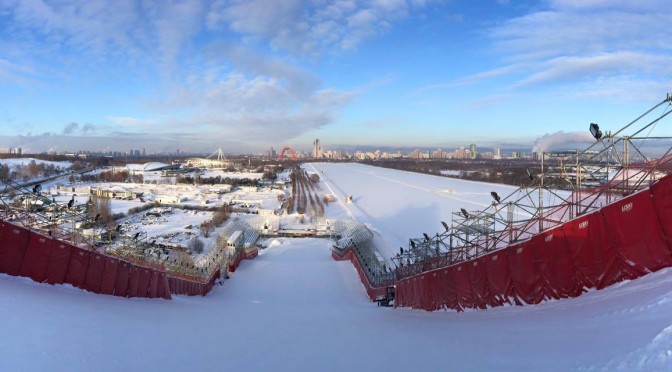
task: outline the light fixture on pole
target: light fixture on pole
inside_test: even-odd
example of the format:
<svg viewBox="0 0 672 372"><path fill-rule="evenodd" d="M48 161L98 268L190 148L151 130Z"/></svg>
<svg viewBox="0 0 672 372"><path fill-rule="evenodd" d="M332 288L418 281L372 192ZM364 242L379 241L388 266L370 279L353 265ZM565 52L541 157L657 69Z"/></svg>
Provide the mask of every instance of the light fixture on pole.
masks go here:
<svg viewBox="0 0 672 372"><path fill-rule="evenodd" d="M599 141L602 137L602 133L600 129L598 124L594 123L591 123L589 127L590 132L593 137L597 140Z"/></svg>

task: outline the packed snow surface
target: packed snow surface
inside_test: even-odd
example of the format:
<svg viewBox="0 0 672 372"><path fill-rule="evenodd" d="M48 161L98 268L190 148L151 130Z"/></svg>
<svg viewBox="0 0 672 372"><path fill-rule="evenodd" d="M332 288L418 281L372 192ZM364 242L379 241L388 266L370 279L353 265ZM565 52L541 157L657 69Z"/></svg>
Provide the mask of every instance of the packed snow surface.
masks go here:
<svg viewBox="0 0 672 372"><path fill-rule="evenodd" d="M384 257L391 257L399 251L399 247L407 247L409 238L420 238L424 232L431 236L444 231L441 221L451 224L453 212L459 212L462 207L470 212L483 210L489 207L493 201L490 192L495 191L503 199L517 191L517 187L505 185L471 181L376 167L360 164L346 163L313 163L305 166L307 170L319 174L323 185L338 199L338 203L342 208L340 214L332 209L327 210L327 215L333 218L351 218L367 225L374 233L374 245ZM562 200L547 192L544 196L546 205L556 205ZM345 204L346 196L351 196L352 202ZM561 196L568 193L560 192Z"/></svg>
<svg viewBox="0 0 672 372"><path fill-rule="evenodd" d="M0 370L103 371L135 370L364 371L506 370L525 371L563 371L575 369L644 370L666 370L672 365L672 271L668 269L577 298L522 307L502 307L485 311L451 312L433 312L377 307L369 301L350 262L333 262L327 241L315 239L277 239L253 261L245 261L233 277L204 297L175 296L173 300L127 299L88 293L71 287L37 284L28 279L0 275Z"/></svg>

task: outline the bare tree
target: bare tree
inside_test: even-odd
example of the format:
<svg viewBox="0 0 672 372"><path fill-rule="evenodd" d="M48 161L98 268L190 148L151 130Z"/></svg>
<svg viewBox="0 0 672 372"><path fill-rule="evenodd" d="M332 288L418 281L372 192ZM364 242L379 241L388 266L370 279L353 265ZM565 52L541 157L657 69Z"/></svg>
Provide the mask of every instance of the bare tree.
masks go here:
<svg viewBox="0 0 672 372"><path fill-rule="evenodd" d="M99 220L103 222L105 225L109 225L113 224L114 220L111 207L111 199L107 197L104 197L96 195L91 195L91 201L88 207L89 215L93 217L98 216Z"/></svg>
<svg viewBox="0 0 672 372"><path fill-rule="evenodd" d="M198 238L194 238L189 241L188 246L189 250L193 253L199 254L203 252L204 248L204 244L203 241Z"/></svg>

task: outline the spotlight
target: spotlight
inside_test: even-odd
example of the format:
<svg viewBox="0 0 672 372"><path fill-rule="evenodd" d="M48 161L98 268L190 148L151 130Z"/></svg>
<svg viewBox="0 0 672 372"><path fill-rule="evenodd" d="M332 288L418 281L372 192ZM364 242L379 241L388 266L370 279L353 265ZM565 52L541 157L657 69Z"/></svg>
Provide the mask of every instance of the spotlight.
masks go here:
<svg viewBox="0 0 672 372"><path fill-rule="evenodd" d="M410 243L412 248L415 249L416 247L416 245L414 241L411 241Z"/></svg>
<svg viewBox="0 0 672 372"><path fill-rule="evenodd" d="M121 228L121 225L117 225L116 230L115 228L116 232L120 232Z"/></svg>
<svg viewBox="0 0 672 372"><path fill-rule="evenodd" d="M469 219L470 218L470 214L463 208L460 209L460 210L463 215L466 219Z"/></svg>
<svg viewBox="0 0 672 372"><path fill-rule="evenodd" d="M526 173L529 179L532 181L534 180L534 176L532 174L529 170L530 169L526 169Z"/></svg>
<svg viewBox="0 0 672 372"><path fill-rule="evenodd" d="M430 240L429 236L425 233L423 233L423 235L426 241L429 241Z"/></svg>
<svg viewBox="0 0 672 372"><path fill-rule="evenodd" d="M38 194L41 191L42 187L40 184L36 184L33 188L32 191L34 194Z"/></svg>
<svg viewBox="0 0 672 372"><path fill-rule="evenodd" d="M597 140L599 141L602 137L602 133L599 128L599 125L595 123L591 123L589 127L590 132L593 137Z"/></svg>
<svg viewBox="0 0 672 372"><path fill-rule="evenodd" d="M500 197L496 192L492 191L490 194L497 204L499 204L501 202L501 198Z"/></svg>
<svg viewBox="0 0 672 372"><path fill-rule="evenodd" d="M449 230L449 226L445 223L447 222L441 221L441 223L447 232Z"/></svg>
<svg viewBox="0 0 672 372"><path fill-rule="evenodd" d="M72 208L72 207L74 204L74 198L72 199L68 202L67 207L68 209Z"/></svg>

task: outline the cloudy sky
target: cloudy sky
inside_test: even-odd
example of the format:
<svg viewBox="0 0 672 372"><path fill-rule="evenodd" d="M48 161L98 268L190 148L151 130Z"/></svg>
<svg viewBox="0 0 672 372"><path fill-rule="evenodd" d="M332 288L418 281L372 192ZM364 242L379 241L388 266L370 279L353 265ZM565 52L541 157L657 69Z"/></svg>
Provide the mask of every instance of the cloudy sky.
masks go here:
<svg viewBox="0 0 672 372"><path fill-rule="evenodd" d="M196 151L255 152L291 145L298 149L309 149L312 140L319 137L325 148L340 145L413 146L496 145L502 143L530 143L548 133L586 131L589 122L598 122L605 129L620 127L672 92L672 17L667 0L548 0L544 1L470 0L228 0L200 1L0 0L0 147L21 147L28 151L121 150L144 147L149 151Z"/></svg>

